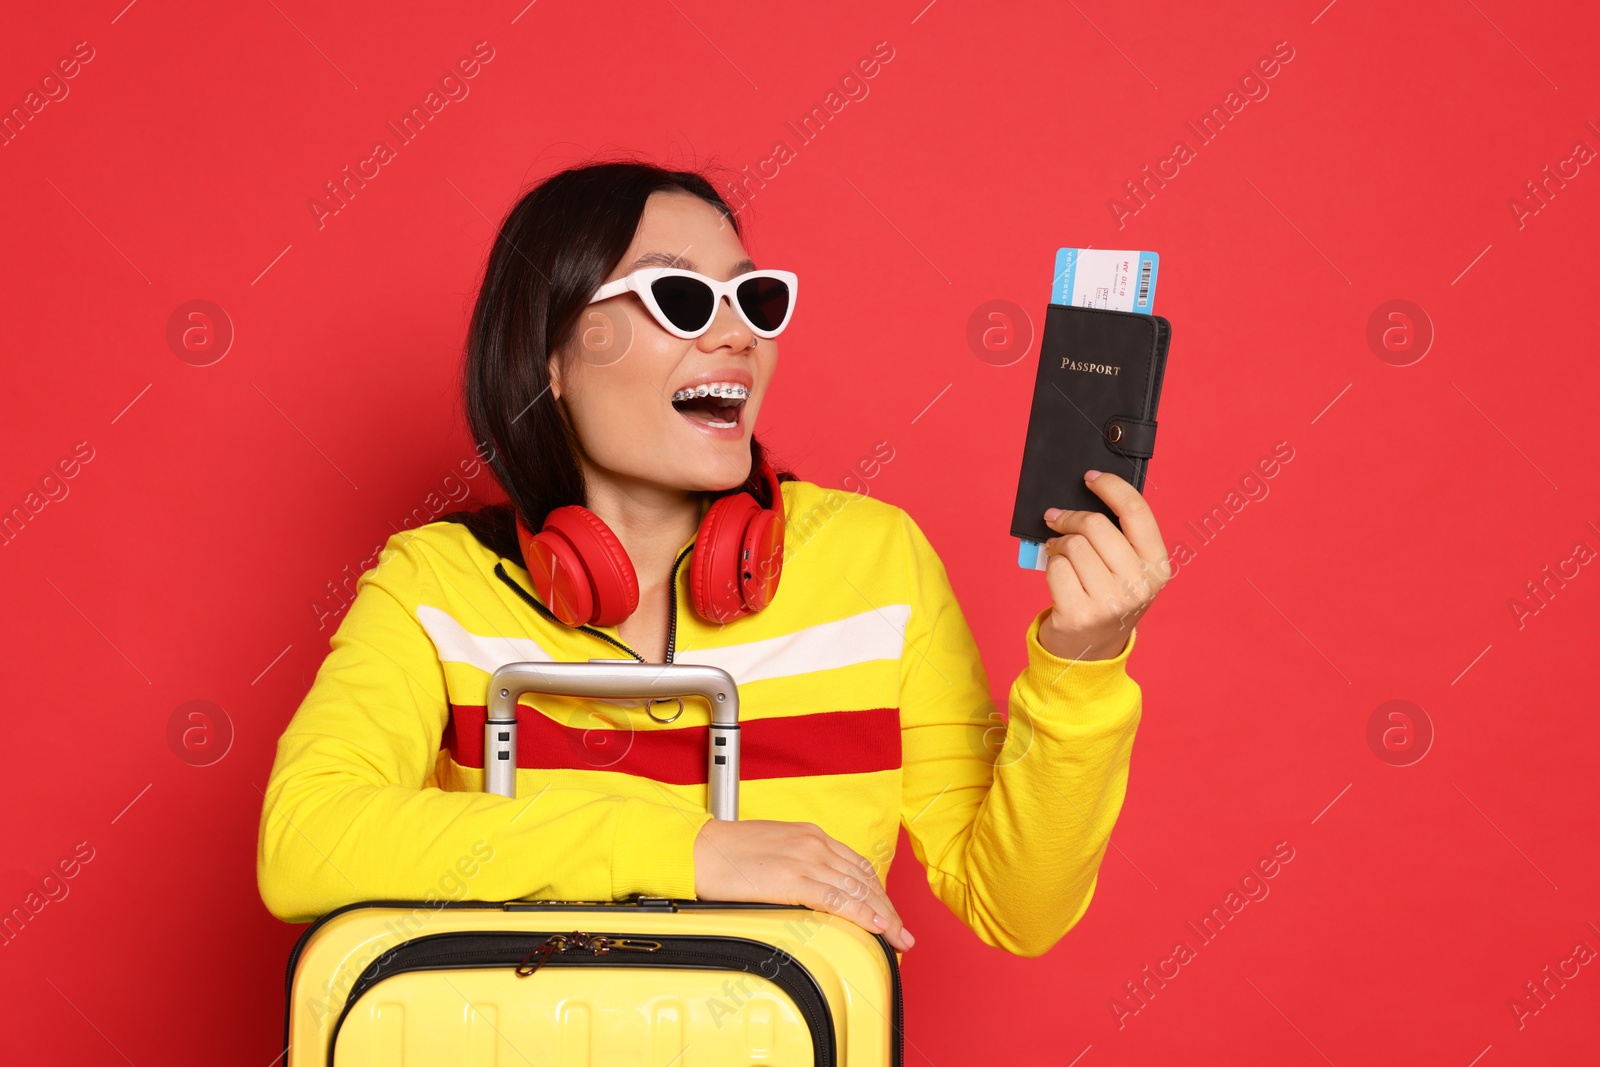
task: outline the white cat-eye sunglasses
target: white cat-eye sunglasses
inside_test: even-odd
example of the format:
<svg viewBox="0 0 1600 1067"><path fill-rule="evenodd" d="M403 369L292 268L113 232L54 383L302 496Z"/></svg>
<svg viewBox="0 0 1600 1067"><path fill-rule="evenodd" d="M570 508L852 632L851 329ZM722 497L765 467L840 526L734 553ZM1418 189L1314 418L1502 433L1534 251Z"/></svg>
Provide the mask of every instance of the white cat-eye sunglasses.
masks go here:
<svg viewBox="0 0 1600 1067"><path fill-rule="evenodd" d="M642 268L600 287L591 299L590 304L631 290L636 293L658 323L678 338L691 339L703 335L710 327L721 299L727 297L739 318L760 338L773 338L783 331L792 316L797 288L797 274L782 270L754 270L723 282L689 270L665 267Z"/></svg>

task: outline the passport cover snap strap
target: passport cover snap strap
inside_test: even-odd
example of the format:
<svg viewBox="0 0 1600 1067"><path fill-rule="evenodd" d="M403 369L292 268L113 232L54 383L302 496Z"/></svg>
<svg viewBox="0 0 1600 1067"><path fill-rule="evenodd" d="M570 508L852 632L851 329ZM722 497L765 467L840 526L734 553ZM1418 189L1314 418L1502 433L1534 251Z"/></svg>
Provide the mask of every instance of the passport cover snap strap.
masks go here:
<svg viewBox="0 0 1600 1067"><path fill-rule="evenodd" d="M1114 415L1107 419L1104 427L1106 446L1118 454L1132 458L1148 459L1152 457L1157 424L1155 420L1148 420L1126 415Z"/></svg>

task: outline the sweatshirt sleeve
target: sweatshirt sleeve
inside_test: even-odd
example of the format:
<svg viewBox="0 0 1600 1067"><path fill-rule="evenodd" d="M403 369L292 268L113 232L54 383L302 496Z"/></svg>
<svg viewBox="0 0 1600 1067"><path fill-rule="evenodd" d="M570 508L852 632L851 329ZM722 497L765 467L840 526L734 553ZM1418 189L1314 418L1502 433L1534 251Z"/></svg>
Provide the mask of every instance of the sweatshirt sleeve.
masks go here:
<svg viewBox="0 0 1600 1067"><path fill-rule="evenodd" d="M1042 956L1083 917L1095 889L1097 873L1124 798L1132 746L1141 713L1141 690L1125 671L1137 630L1116 659L1077 662L1057 657L1038 643L1039 626L1051 614L1048 606L1033 618L1025 633L1027 664L1009 689L1009 723L995 709L978 650L940 559L915 522L905 515L912 611L906 630L901 679L903 824L933 892L986 943L1021 956Z"/></svg>
<svg viewBox="0 0 1600 1067"><path fill-rule="evenodd" d="M513 800L486 793L447 791L423 784L433 771L450 710L442 663L413 609L428 568L418 546L392 538L379 567L365 573L310 689L282 735L263 799L257 854L258 889L269 912L288 922L307 922L345 904L368 900L511 899L528 896L564 899L619 899L634 893L694 898L693 843L709 813L565 785Z"/></svg>

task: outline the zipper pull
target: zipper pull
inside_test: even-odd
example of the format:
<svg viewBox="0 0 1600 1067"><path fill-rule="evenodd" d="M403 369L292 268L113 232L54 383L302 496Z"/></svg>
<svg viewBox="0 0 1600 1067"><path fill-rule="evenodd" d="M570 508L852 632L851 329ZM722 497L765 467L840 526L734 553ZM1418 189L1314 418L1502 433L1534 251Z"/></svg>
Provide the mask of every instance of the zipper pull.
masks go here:
<svg viewBox="0 0 1600 1067"><path fill-rule="evenodd" d="M527 977L532 975L553 952L564 950L568 942L567 935L554 934L534 948L517 966L516 973L519 977ZM535 961L529 966L529 960Z"/></svg>
<svg viewBox="0 0 1600 1067"><path fill-rule="evenodd" d="M646 952L657 952L663 947L659 941L640 939L616 938L605 935L601 935L592 939L589 946L594 953L598 954L614 950Z"/></svg>
<svg viewBox="0 0 1600 1067"><path fill-rule="evenodd" d="M609 935L592 935L582 931L573 931L569 934L552 934L532 950L517 966L516 973L519 977L530 977L553 953L574 950L589 950L594 956L613 951L657 952L663 948L661 941L616 937Z"/></svg>

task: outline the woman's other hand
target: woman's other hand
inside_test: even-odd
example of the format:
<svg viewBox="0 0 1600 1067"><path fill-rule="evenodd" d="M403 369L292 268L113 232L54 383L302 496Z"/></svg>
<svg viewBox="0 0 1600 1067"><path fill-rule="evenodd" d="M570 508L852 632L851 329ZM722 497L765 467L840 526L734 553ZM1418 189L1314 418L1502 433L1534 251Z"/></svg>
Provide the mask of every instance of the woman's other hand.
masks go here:
<svg viewBox="0 0 1600 1067"><path fill-rule="evenodd" d="M1115 474L1089 471L1085 483L1117 514L1120 524L1095 511L1048 509L1043 518L1059 535L1046 543L1049 560L1045 570L1054 608L1039 630L1039 642L1051 653L1063 659L1090 660L1114 658L1122 652L1134 626L1172 575L1168 554L1153 513L1140 493L1128 482Z"/></svg>
<svg viewBox="0 0 1600 1067"><path fill-rule="evenodd" d="M812 823L771 820L712 820L703 825L694 845L695 892L698 899L793 904L840 915L871 933L883 934L892 946L903 952L910 949L915 941L903 926L871 862Z"/></svg>

